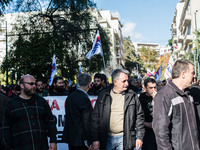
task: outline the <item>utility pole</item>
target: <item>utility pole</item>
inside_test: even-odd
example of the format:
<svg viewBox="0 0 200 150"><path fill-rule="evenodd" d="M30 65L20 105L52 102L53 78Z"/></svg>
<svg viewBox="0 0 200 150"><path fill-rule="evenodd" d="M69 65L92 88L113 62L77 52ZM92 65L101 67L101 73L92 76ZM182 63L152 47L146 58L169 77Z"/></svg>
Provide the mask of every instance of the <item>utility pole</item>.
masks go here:
<svg viewBox="0 0 200 150"><path fill-rule="evenodd" d="M7 21L5 21L6 33L5 37L6 36L6 85L8 88L8 64L7 63L8 63L7 59L8 55L7 57L8 53L8 49L7 42Z"/></svg>
<svg viewBox="0 0 200 150"><path fill-rule="evenodd" d="M195 52L197 56L197 64L198 76L197 76L199 80L200 75L199 77L200 74L199 73L199 58L198 45L199 47L198 39L197 26L196 14L198 11L197 9L195 12L195 23L196 37L196 48ZM196 65L196 62L195 63ZM195 72L196 72L196 71L195 70Z"/></svg>

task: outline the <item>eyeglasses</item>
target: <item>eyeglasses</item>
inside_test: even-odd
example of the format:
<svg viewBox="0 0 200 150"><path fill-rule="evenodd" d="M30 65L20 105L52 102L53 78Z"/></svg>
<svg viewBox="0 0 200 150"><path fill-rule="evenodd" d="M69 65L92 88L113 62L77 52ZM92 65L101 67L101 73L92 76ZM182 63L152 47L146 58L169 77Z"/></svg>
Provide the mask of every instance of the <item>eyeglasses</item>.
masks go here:
<svg viewBox="0 0 200 150"><path fill-rule="evenodd" d="M21 82L24 83L31 85L32 86L37 84L33 82L28 83L30 82Z"/></svg>

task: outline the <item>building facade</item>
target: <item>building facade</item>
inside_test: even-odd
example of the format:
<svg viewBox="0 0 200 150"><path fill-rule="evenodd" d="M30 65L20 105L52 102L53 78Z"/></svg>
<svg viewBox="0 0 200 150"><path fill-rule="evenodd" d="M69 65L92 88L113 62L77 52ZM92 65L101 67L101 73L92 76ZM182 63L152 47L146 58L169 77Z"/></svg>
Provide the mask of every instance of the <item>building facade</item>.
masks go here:
<svg viewBox="0 0 200 150"><path fill-rule="evenodd" d="M185 52L192 52L196 44L196 36L195 31L200 29L200 1L198 0L180 0L179 4L178 2L177 4L174 15L172 25L171 24L172 29L172 33L173 45L177 47L177 51L178 55L181 54L185 54Z"/></svg>

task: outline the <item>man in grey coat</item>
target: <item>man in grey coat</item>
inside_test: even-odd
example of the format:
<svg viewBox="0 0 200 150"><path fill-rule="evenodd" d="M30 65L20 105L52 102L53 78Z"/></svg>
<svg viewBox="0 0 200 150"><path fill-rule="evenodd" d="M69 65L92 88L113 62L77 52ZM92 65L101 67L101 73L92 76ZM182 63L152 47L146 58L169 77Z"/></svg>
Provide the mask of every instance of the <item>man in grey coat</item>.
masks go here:
<svg viewBox="0 0 200 150"><path fill-rule="evenodd" d="M190 61L186 60L179 60L175 62L172 71L172 81L168 81L170 82L158 92L154 99L153 118L153 128L156 138L158 150L199 150L199 144L197 124L194 110L193 99L189 92L185 91L187 87L191 86L194 75L194 66Z"/></svg>

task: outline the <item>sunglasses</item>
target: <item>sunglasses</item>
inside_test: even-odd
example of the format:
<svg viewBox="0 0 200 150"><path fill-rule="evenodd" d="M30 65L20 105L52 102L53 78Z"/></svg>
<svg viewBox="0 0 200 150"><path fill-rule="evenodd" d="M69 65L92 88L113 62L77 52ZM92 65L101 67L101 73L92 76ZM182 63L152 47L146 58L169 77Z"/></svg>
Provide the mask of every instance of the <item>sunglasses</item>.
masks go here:
<svg viewBox="0 0 200 150"><path fill-rule="evenodd" d="M32 86L37 84L33 82L28 83L30 82L21 82L24 83L31 85Z"/></svg>

